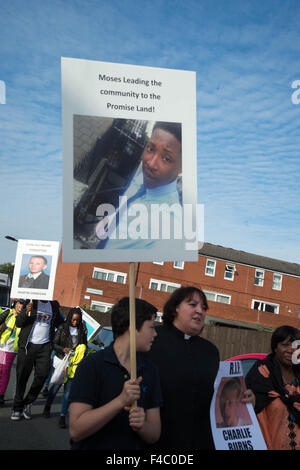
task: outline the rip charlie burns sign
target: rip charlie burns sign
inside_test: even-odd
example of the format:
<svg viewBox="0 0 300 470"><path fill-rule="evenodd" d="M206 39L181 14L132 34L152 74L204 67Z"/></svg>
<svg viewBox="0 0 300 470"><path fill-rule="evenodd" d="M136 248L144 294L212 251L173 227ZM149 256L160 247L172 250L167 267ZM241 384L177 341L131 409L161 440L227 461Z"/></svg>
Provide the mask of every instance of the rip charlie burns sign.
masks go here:
<svg viewBox="0 0 300 470"><path fill-rule="evenodd" d="M210 411L211 425L216 450L267 450L252 404L241 403L241 398L246 390L246 386L240 361L222 362L221 360L214 386L215 389Z"/></svg>

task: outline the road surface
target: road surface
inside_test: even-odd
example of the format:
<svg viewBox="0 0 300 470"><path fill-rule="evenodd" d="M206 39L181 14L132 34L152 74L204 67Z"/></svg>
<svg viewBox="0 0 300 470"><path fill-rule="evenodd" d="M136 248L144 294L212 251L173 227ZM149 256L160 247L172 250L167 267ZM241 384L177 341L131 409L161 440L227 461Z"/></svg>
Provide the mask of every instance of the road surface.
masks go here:
<svg viewBox="0 0 300 470"><path fill-rule="evenodd" d="M0 427L1 431L0 444L0 450L70 450L68 428L62 429L58 427L58 421L61 407L63 386L59 391L51 408L51 416L48 420L42 416L44 405L46 399L40 394L37 400L32 405L32 420L13 421L10 419L12 408L13 397L15 382L15 372L16 358L12 368L8 388L5 395L5 405L0 407Z"/></svg>

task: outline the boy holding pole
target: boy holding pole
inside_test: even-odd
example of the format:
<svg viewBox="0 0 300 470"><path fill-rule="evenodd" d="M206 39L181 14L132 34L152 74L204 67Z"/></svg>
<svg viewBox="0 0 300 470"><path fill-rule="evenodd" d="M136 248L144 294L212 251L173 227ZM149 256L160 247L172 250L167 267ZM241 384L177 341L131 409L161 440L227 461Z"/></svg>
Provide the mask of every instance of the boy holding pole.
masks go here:
<svg viewBox="0 0 300 470"><path fill-rule="evenodd" d="M73 449L99 449L103 450L116 449L130 450L143 448L143 443L153 443L157 441L160 435L161 426L160 421L160 407L162 403L158 373L155 365L138 353L149 351L156 335L154 321L157 309L149 303L140 299L135 299L135 325L130 324L130 304L129 297L125 297L112 307L111 320L114 337L114 342L108 347L86 357L79 366L75 376L70 395L70 433ZM136 364L133 363L131 355L131 342L134 325L135 331ZM137 379L132 370L136 365Z"/></svg>

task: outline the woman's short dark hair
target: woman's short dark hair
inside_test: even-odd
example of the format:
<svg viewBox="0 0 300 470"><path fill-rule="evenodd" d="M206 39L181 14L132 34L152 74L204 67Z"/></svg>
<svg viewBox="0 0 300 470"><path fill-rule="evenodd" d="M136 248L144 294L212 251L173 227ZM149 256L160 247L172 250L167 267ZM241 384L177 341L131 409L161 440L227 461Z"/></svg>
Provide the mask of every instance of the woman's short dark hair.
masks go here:
<svg viewBox="0 0 300 470"><path fill-rule="evenodd" d="M278 343L285 341L288 338L292 341L300 339L300 331L297 329L291 326L287 325L285 325L278 327L273 333L271 339L271 347L272 353L275 353Z"/></svg>
<svg viewBox="0 0 300 470"><path fill-rule="evenodd" d="M120 300L112 307L111 312L111 322L114 339L123 334L128 330L129 326L129 312L130 310L129 297L125 297ZM136 328L139 331L142 327L143 323L147 320L152 320L153 316L156 316L157 310L158 309L148 302L144 300L140 299L135 299Z"/></svg>
<svg viewBox="0 0 300 470"><path fill-rule="evenodd" d="M191 299L194 293L197 293L202 301L204 311L208 310L208 305L206 297L203 291L196 287L190 286L185 287L181 287L175 290L165 304L163 310L163 314L162 319L164 324L168 325L172 324L176 316L176 308L182 301Z"/></svg>

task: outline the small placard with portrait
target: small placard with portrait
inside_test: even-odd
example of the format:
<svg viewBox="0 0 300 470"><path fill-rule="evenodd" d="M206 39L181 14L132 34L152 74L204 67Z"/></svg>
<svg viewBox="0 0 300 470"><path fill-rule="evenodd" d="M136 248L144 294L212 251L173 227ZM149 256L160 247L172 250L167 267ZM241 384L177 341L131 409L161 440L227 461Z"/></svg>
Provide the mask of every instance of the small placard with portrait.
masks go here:
<svg viewBox="0 0 300 470"><path fill-rule="evenodd" d="M243 374L242 366L240 361L224 361L220 363L219 369L214 386L214 395L212 401L210 410L211 426L216 450L267 450L256 416L252 403L244 403L243 400L247 395L245 382Z"/></svg>
<svg viewBox="0 0 300 470"><path fill-rule="evenodd" d="M11 291L11 298L35 299L40 300L52 300L54 288L55 278L59 249L59 241L19 240L17 249L14 272Z"/></svg>

